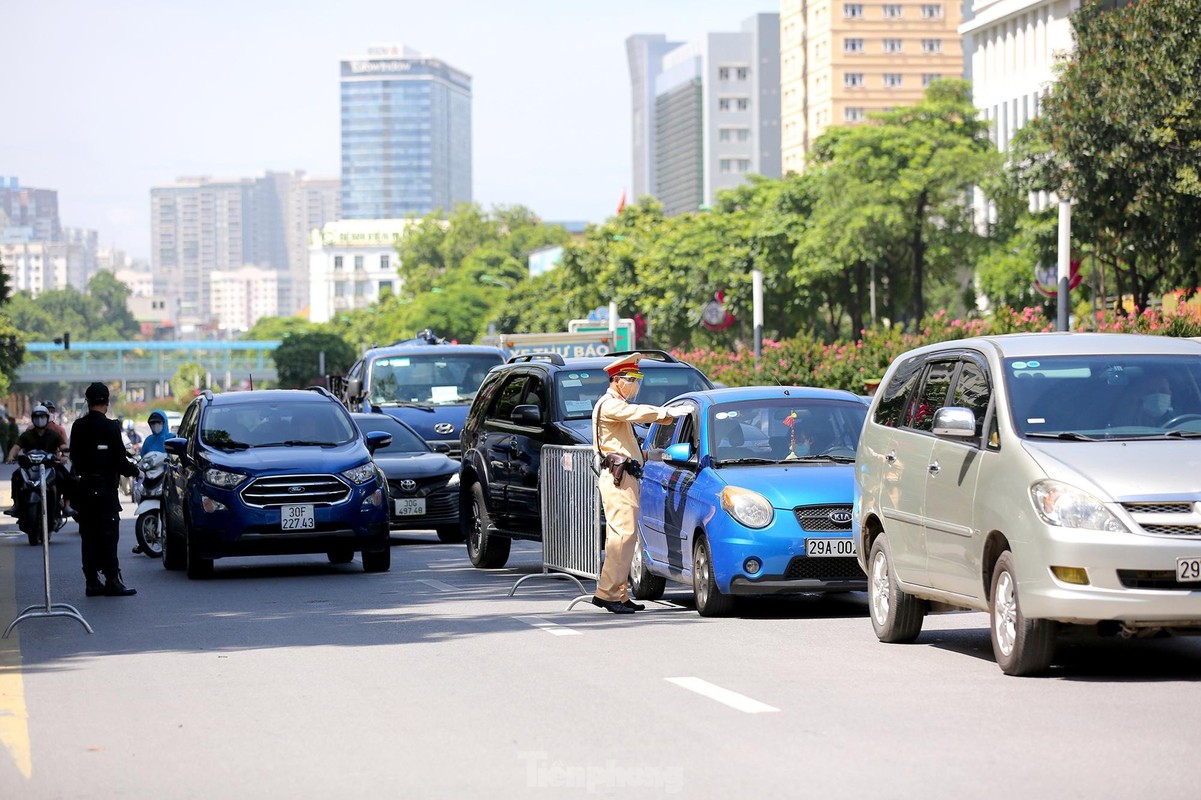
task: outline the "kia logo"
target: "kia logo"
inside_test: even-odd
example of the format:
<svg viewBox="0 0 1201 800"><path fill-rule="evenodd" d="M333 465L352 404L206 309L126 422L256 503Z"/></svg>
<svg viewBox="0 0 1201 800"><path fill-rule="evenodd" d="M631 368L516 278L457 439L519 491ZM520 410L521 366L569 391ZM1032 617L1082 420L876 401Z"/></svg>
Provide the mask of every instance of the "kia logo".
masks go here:
<svg viewBox="0 0 1201 800"><path fill-rule="evenodd" d="M411 492L415 490L417 486L416 480L404 479L399 482L399 486L402 491Z"/></svg>
<svg viewBox="0 0 1201 800"><path fill-rule="evenodd" d="M851 512L844 510L837 510L829 512L828 519L832 522L839 525L846 525L852 522L852 516Z"/></svg>
<svg viewBox="0 0 1201 800"><path fill-rule="evenodd" d="M292 494L299 494L305 491L305 486L288 486L288 492Z"/></svg>
<svg viewBox="0 0 1201 800"><path fill-rule="evenodd" d="M434 426L434 431L439 434L444 434L442 435L453 433L454 429L453 424L444 422L443 423L439 423Z"/></svg>

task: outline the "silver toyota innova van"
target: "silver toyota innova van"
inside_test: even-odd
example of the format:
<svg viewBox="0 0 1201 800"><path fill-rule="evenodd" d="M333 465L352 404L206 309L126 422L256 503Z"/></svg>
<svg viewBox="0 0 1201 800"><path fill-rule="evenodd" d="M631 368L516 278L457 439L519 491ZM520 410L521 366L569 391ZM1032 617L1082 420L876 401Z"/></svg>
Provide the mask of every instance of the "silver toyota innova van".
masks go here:
<svg viewBox="0 0 1201 800"><path fill-rule="evenodd" d="M1175 633L1201 633L1201 342L1170 337L1087 333L1034 333L975 338L940 343L905 353L892 363L874 397L857 451L853 521L860 563L868 576L870 617L881 642L909 642L918 637L930 601L989 612L993 651L1002 671L1016 676L1041 672L1052 663L1056 638L1063 625L1088 625L1128 636L1160 629Z"/></svg>

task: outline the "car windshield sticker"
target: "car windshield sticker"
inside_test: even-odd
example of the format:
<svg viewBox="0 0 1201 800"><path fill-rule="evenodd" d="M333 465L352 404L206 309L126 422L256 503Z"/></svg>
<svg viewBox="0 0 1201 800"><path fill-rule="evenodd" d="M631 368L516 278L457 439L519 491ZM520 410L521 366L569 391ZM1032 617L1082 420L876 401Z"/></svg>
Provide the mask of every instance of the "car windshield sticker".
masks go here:
<svg viewBox="0 0 1201 800"><path fill-rule="evenodd" d="M1033 360L1026 362L1026 366L1030 368L1038 368L1040 365L1040 361Z"/></svg>
<svg viewBox="0 0 1201 800"><path fill-rule="evenodd" d="M560 383L564 387L578 387L582 385L582 381L577 378L573 377L571 378L565 379Z"/></svg>
<svg viewBox="0 0 1201 800"><path fill-rule="evenodd" d="M570 373L567 377L570 379L575 380L579 378L580 377L578 373Z"/></svg>
<svg viewBox="0 0 1201 800"><path fill-rule="evenodd" d="M722 419L731 418L737 417L739 412L735 410L733 411L720 411L715 414L715 419L722 420Z"/></svg>
<svg viewBox="0 0 1201 800"><path fill-rule="evenodd" d="M435 386L431 387L431 400L435 403L443 403L452 402L458 399L458 386Z"/></svg>
<svg viewBox="0 0 1201 800"><path fill-rule="evenodd" d="M565 400L566 411L569 413L576 413L590 410L592 407L592 403L588 400Z"/></svg>
<svg viewBox="0 0 1201 800"><path fill-rule="evenodd" d="M1046 422L1045 418L1027 418L1026 423L1029 424L1043 424Z"/></svg>
<svg viewBox="0 0 1201 800"><path fill-rule="evenodd" d="M670 376L664 375L660 376L650 375L646 375L644 382L649 385L670 383Z"/></svg>
<svg viewBox="0 0 1201 800"><path fill-rule="evenodd" d="M1028 366L1026 362L1019 361L1013 363L1012 368L1016 370L1024 369Z"/></svg>
<svg viewBox="0 0 1201 800"><path fill-rule="evenodd" d="M410 358L392 358L390 359L380 359L376 361L376 367L406 367L410 365Z"/></svg>

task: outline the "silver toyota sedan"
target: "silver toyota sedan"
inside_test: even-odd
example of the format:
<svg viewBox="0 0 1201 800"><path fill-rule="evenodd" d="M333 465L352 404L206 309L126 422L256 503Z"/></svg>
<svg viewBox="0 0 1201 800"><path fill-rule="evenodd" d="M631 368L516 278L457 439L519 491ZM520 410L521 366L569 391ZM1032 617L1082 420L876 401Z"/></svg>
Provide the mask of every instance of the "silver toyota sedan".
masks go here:
<svg viewBox="0 0 1201 800"><path fill-rule="evenodd" d="M873 400L857 451L853 522L860 563L869 578L870 618L881 642L910 642L919 636L930 602L989 612L993 654L1008 675L1039 674L1053 663L1057 636L1067 624L1095 626L1102 632L1130 636L1157 632L1201 633L1201 342L1178 338L1116 334L1040 333L984 337L939 343L905 353L891 364Z"/></svg>

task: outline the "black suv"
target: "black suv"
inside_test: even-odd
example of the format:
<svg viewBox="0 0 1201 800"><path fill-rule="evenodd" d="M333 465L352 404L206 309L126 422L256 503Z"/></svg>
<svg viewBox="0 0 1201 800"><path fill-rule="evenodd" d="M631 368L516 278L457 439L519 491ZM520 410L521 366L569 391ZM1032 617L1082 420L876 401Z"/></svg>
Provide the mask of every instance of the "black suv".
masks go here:
<svg viewBox="0 0 1201 800"><path fill-rule="evenodd" d="M605 357L565 359L557 353L519 355L487 374L468 413L461 435L462 458L460 468L460 518L472 564L482 568L501 568L508 560L512 539L541 540L539 481L542 445L591 445L593 407L610 385L604 366L623 353L615 353ZM638 367L645 377L635 402L660 406L682 393L715 388L702 372L662 351L640 351L644 357Z"/></svg>

